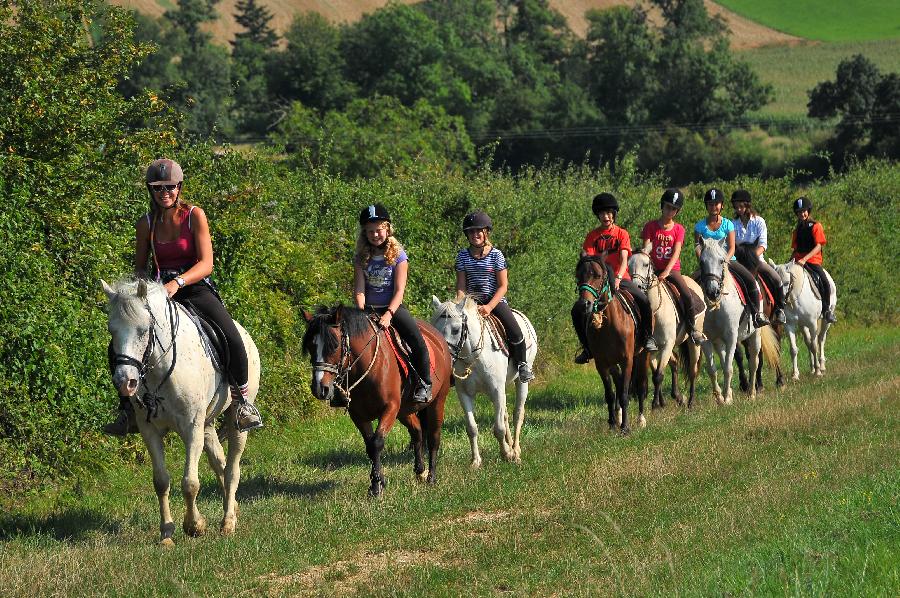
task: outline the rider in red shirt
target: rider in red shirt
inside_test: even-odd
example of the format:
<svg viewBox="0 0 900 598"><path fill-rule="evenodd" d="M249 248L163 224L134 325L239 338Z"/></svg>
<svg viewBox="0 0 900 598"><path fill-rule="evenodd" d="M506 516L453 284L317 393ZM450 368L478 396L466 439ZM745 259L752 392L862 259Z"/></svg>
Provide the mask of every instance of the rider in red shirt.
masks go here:
<svg viewBox="0 0 900 598"><path fill-rule="evenodd" d="M797 226L793 232L791 245L793 252L792 259L814 273L813 279L817 281L822 299L823 318L830 323L836 322L836 317L830 306L830 285L822 267L823 259L822 249L827 242L822 224L813 220L810 216L813 207L811 201L805 197L801 197L793 202L793 208L798 220Z"/></svg>
<svg viewBox="0 0 900 598"><path fill-rule="evenodd" d="M589 232L583 243L581 257L606 254L605 260L611 267L615 276L614 280L610 282L614 292L618 292L620 287L625 288L633 296L640 315L644 346L649 351L657 350L652 330L652 314L648 298L630 278L627 268L628 257L631 252L630 238L627 231L614 223L619 207L617 199L611 193L602 193L594 197L592 204L592 210L600 222L600 226ZM571 314L573 323L582 346L582 351L575 359L575 363L586 363L592 358L587 347L585 330L587 323L584 316L587 312L580 299L573 307Z"/></svg>

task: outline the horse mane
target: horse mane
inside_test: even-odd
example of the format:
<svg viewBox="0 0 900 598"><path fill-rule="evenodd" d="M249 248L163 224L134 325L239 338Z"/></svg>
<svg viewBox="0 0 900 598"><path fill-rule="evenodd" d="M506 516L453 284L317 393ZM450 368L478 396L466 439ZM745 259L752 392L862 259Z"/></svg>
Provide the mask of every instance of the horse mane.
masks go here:
<svg viewBox="0 0 900 598"><path fill-rule="evenodd" d="M310 355L313 351L313 339L319 336L324 343L323 354L330 355L338 349L339 340L334 334L326 333L327 328L338 324L339 317L345 333L351 338L364 334L371 329L370 321L366 312L357 308L340 304L331 307L325 306L318 307L308 325L307 330L302 340L303 353Z"/></svg>
<svg viewBox="0 0 900 598"><path fill-rule="evenodd" d="M109 298L108 313L116 314L128 322L134 322L143 321L146 316L146 310L143 298L138 296L138 287L142 281L146 284L147 300L152 303L154 299L161 295L165 297L166 293L162 285L153 281L130 278L123 278L113 283L112 288L115 294Z"/></svg>
<svg viewBox="0 0 900 598"><path fill-rule="evenodd" d="M459 306L459 302L449 300L439 304L432 317L432 323L437 322L439 318L451 312L455 312L456 308ZM463 312L467 312L470 313L475 312L477 304L473 298L470 295L466 294L462 300L463 308Z"/></svg>

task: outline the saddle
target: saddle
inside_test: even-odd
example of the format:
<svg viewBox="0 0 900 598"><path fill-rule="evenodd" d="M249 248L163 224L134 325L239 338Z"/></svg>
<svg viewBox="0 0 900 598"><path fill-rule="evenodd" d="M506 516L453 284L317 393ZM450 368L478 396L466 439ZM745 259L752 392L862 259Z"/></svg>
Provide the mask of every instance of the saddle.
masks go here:
<svg viewBox="0 0 900 598"><path fill-rule="evenodd" d="M223 332L217 324L207 319L188 302L180 303L191 321L197 328L205 354L208 356L215 370L221 373L227 372L230 358L230 354L227 340Z"/></svg>
<svg viewBox="0 0 900 598"><path fill-rule="evenodd" d="M640 325L641 321L640 312L633 296L630 292L625 289L620 287L618 292L626 312L628 313L634 322L636 330Z"/></svg>
<svg viewBox="0 0 900 598"><path fill-rule="evenodd" d="M812 291L817 299L822 300L821 290L823 286L829 284L829 282L812 269L804 266L804 270L810 278L812 282Z"/></svg>
<svg viewBox="0 0 900 598"><path fill-rule="evenodd" d="M412 364L412 352L408 343L402 338L397 330L394 326L389 326L386 331L385 337L391 350L397 360L403 382L404 388L409 380L413 380L418 377ZM422 336L429 354L429 362L433 380L436 372L434 358L436 350L432 342L427 335L423 334Z"/></svg>

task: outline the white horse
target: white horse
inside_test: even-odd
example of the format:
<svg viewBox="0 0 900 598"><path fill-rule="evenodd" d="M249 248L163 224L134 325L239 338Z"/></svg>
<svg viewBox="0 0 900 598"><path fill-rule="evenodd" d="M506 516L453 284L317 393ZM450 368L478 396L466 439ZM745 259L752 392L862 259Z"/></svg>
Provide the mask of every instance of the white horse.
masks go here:
<svg viewBox="0 0 900 598"><path fill-rule="evenodd" d="M695 387L701 353L701 348L689 340L685 321L679 320L673 296L669 290L655 274L650 256L640 251L632 254L628 262L628 269L633 281L648 295L654 319L654 336L659 350L651 353L651 369L654 386L653 407L663 406L662 389L665 369L669 363L676 345L681 345L683 349L682 356L687 358L682 366L689 379L689 393L688 406L692 405L695 395ZM686 285L700 297L703 292L693 279L684 277ZM683 399L677 389L676 377L673 370L673 384L672 393L679 405L683 404ZM704 326L705 312L701 312L695 319L696 330L702 330Z"/></svg>
<svg viewBox="0 0 900 598"><path fill-rule="evenodd" d="M748 350L749 372L756 372L761 353L773 364L779 359L772 327L754 328L749 313L741 302L735 282L727 268L724 242L704 238L700 257L701 285L707 307L703 330L708 339L702 345L716 401L720 404L729 404L733 402L731 383L733 372L732 362L738 341ZM718 354L723 373L725 394L718 383L714 358ZM756 384L750 384L749 396L752 401L756 395Z"/></svg>
<svg viewBox="0 0 900 598"><path fill-rule="evenodd" d="M813 289L815 285L810 274L801 266L793 261L777 266L770 259L770 263L779 275L784 286L786 323L785 327L789 340L793 368L792 379L799 380L799 372L797 359L798 349L796 334L798 327L802 334L810 355L810 364L812 373L817 376L822 376L825 371L825 345L827 334L831 324L822 317L822 302ZM826 270L826 276L831 287L830 308L834 311L837 301L837 291L833 280Z"/></svg>
<svg viewBox="0 0 900 598"><path fill-rule="evenodd" d="M121 396L129 396L134 407L138 427L151 455L154 487L159 501L161 544L168 547L174 544L172 537L175 528L169 508L170 477L165 465L163 438L169 431L175 431L185 444L186 456L181 486L185 501L184 532L192 536L203 535L208 525L195 504L199 490L198 465L201 451L205 451L224 496L224 511L221 527L222 534L234 533L237 517L236 493L240 475L240 459L246 443L247 432L238 432L228 382L225 375L214 368L196 326L191 323L183 306L171 301L162 285L141 280L136 282L119 282L113 287L102 281L103 289L108 297L109 328L115 360L113 382ZM260 362L256 346L244 329L237 325L246 349L249 363L249 387L251 400L256 396L259 388ZM227 460L213 424L216 417L226 411L224 427L229 446Z"/></svg>
<svg viewBox="0 0 900 598"><path fill-rule="evenodd" d="M493 430L504 459L517 463L521 462L520 434L524 419L525 404L528 393L528 383L519 382L517 366L493 342L485 320L478 314L476 302L467 296L458 303L450 301L442 303L433 295L432 300L433 313L431 322L447 341L453 358L453 374L456 379L455 387L463 410L472 453L471 466L478 469L482 462L478 446L478 427L474 415L475 397L478 392L486 393L493 403L495 418ZM527 363L532 367L538 349L536 332L528 319L521 313L513 311L525 338ZM514 414L514 433L510 432L509 418L506 403L506 385L514 380L516 385L516 402Z"/></svg>

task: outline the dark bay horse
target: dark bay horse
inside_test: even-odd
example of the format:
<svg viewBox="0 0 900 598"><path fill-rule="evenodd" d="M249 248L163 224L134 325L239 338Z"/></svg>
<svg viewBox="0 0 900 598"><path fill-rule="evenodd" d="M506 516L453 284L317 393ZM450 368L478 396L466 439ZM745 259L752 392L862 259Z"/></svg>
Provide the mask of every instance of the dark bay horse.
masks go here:
<svg viewBox="0 0 900 598"><path fill-rule="evenodd" d="M616 409L621 411L620 432L626 434L630 432L627 415L627 409L632 382L636 385L640 410L639 426L645 426L644 403L647 393L647 353L640 352L635 340L636 327L633 319L626 311L624 298L621 293L615 293L611 285L612 273L603 256L585 256L579 260L576 271L580 297L577 304L581 306L586 324L586 339L597 370L603 383L608 411L608 423L610 430L616 430Z"/></svg>
<svg viewBox="0 0 900 598"><path fill-rule="evenodd" d="M742 243L737 245L735 252L735 259L751 273L758 283L762 295L762 310L772 323L770 327L777 347L777 353L780 357L781 347L782 326L774 318L775 306L769 294L781 293L780 280L769 280L761 274L760 263L756 251L758 244ZM739 372L739 382L741 390L747 392L750 383L744 367L744 356L741 351L735 351L735 358ZM755 377L751 371L749 376L754 378L757 391L763 391L763 382L762 378L763 360L758 358ZM785 386L784 376L779 359L773 363L777 389ZM744 347L744 352L749 352L748 346L745 340ZM749 353L746 355L749 363Z"/></svg>
<svg viewBox="0 0 900 598"><path fill-rule="evenodd" d="M436 464L444 415L445 401L450 389L451 375L451 356L445 340L430 324L416 320L431 355L433 399L424 407L411 400L413 384L404 384L400 366L387 335L364 311L340 305L333 307L320 307L313 316L304 312L308 327L303 339L303 351L310 355L313 371L311 389L314 397L329 401L338 391L349 401L347 411L363 437L371 464L369 495L379 496L386 485L380 462L386 436L398 419L409 431L414 451L414 472L420 480L433 484L436 480ZM423 462L423 440L428 442L428 467L427 472ZM373 432L372 423L376 419L378 423Z"/></svg>

